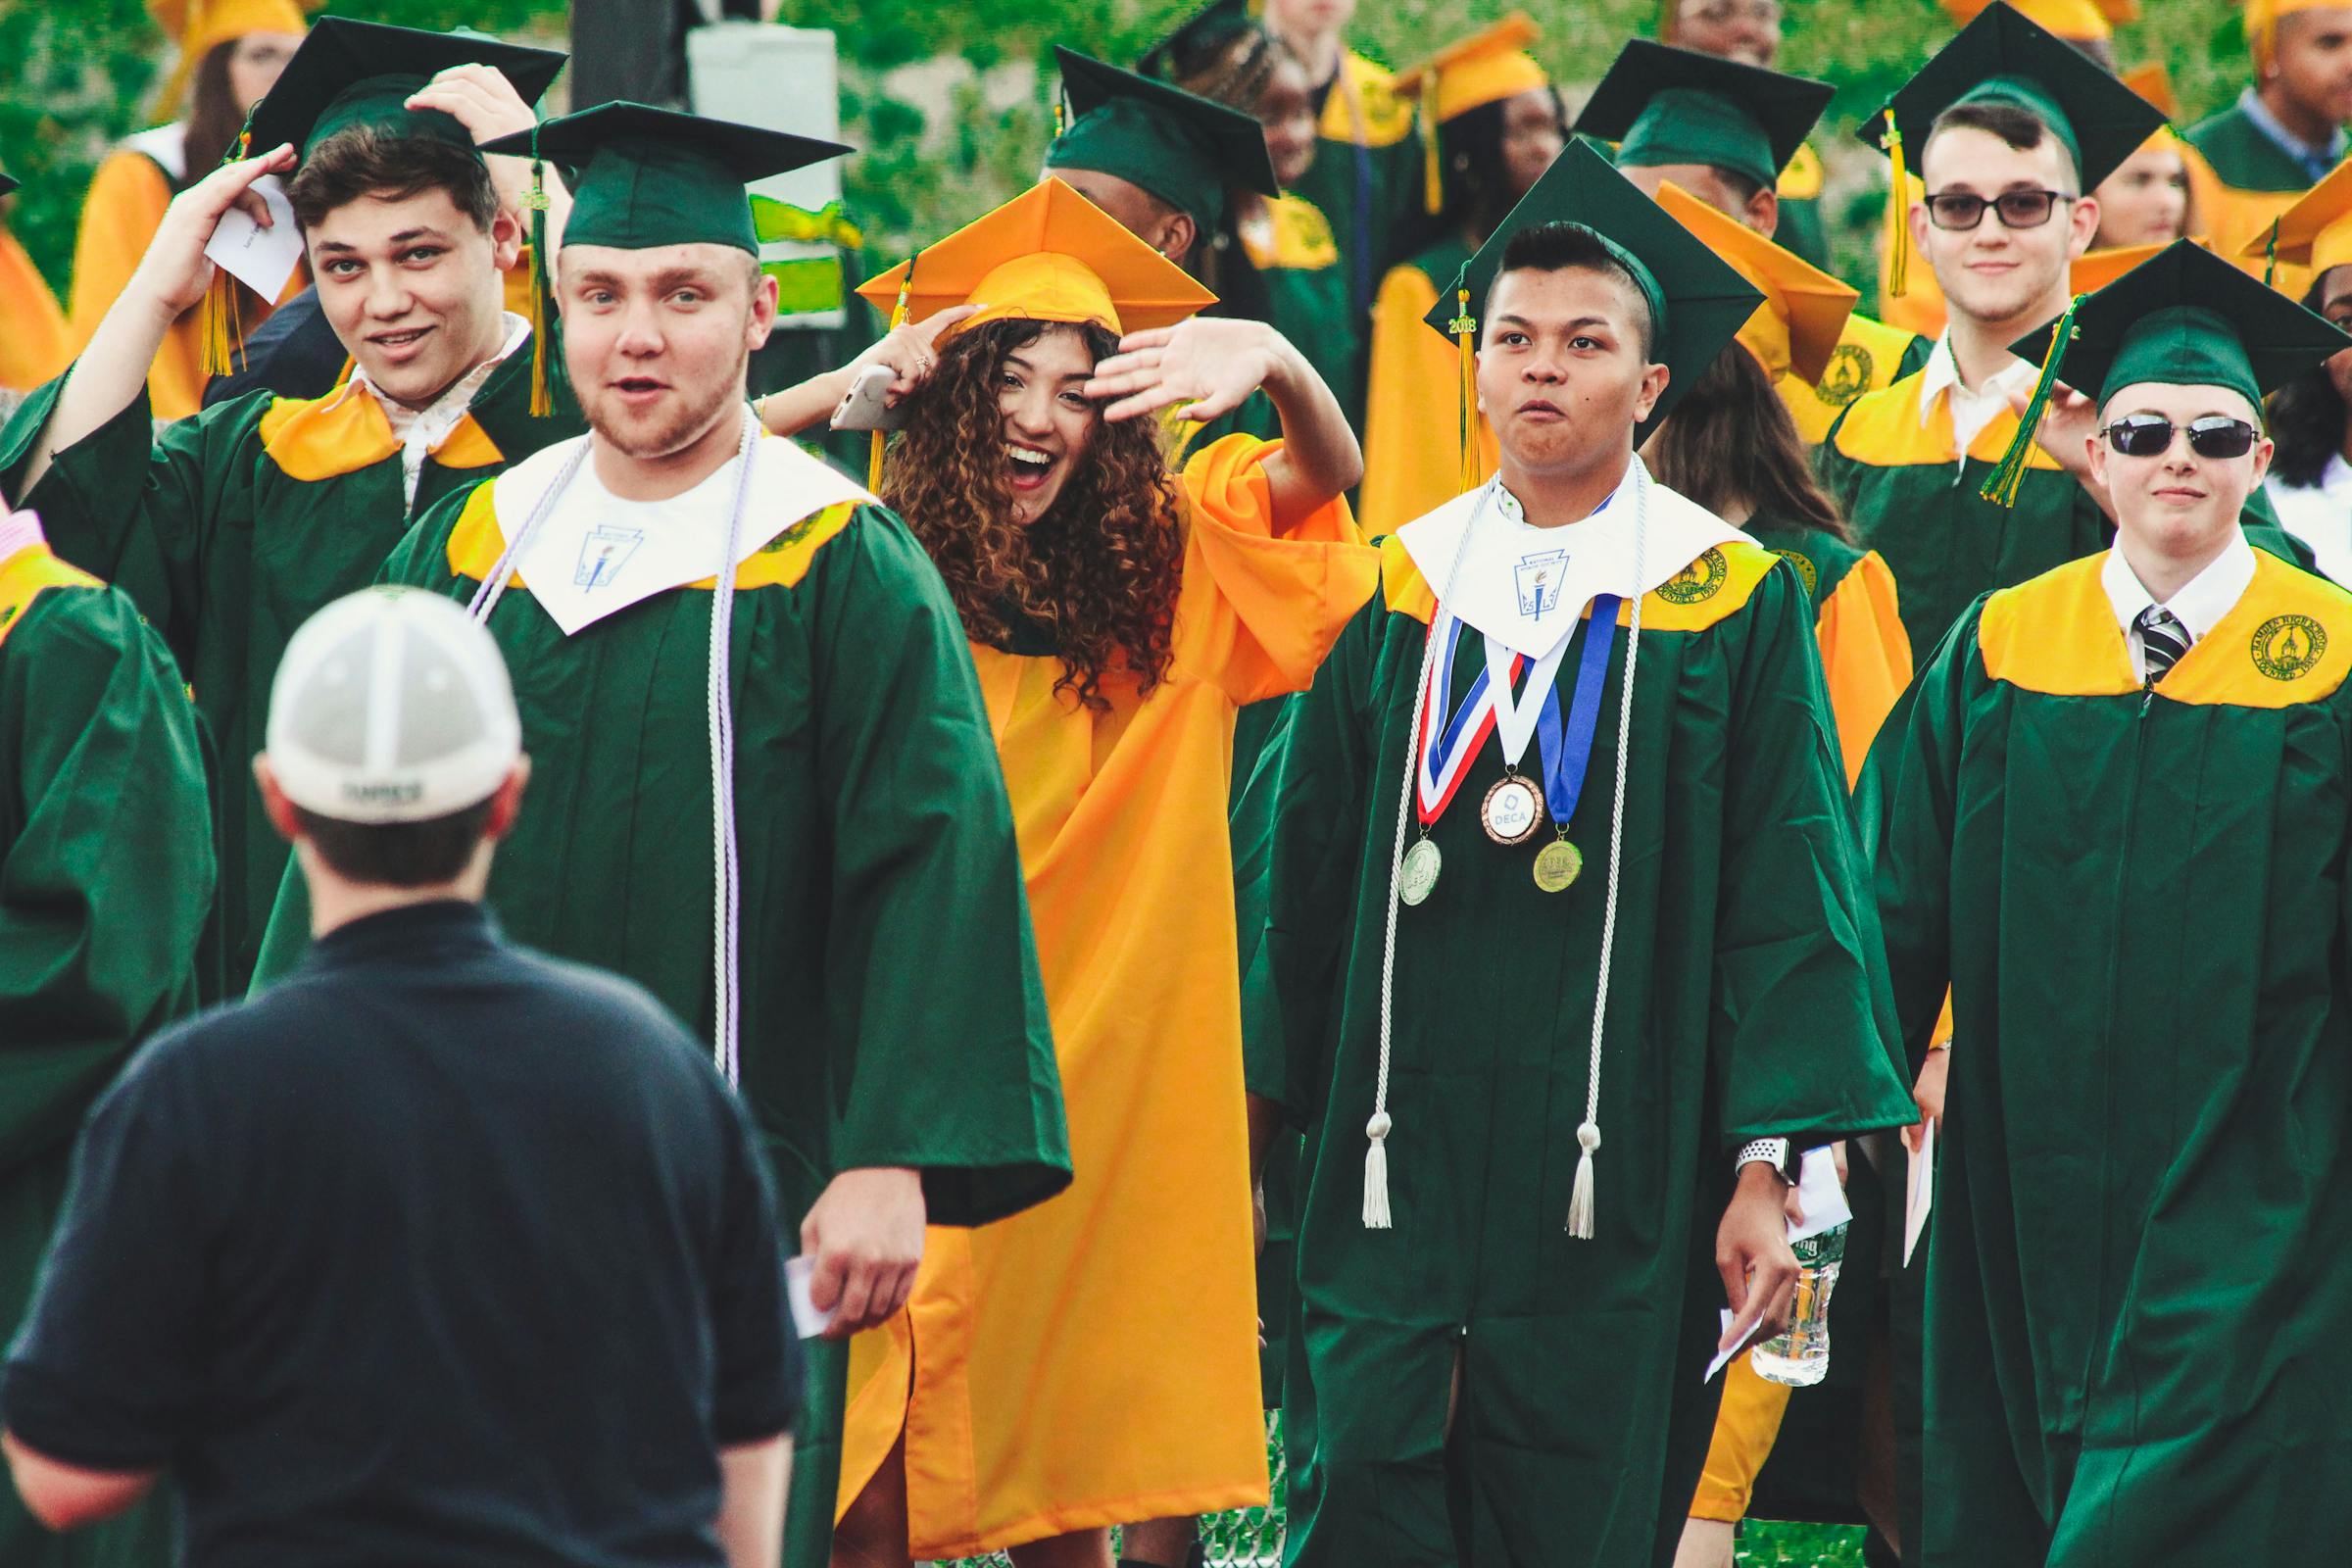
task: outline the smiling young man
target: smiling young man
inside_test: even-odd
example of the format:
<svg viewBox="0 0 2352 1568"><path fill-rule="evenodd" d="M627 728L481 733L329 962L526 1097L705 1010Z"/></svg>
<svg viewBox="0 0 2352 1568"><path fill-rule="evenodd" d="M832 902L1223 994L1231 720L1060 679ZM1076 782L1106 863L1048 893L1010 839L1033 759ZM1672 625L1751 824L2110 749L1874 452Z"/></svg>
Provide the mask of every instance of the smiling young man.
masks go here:
<svg viewBox="0 0 2352 1568"><path fill-rule="evenodd" d="M772 327L778 285L761 272L745 182L845 153L841 146L628 104L612 103L493 145L580 168L575 202L554 270L567 370L591 428L427 513L386 566L386 577L468 601L506 653L536 770L535 803L502 852L488 897L516 940L632 977L711 1044L768 1143L787 1229L813 1259L812 1300L836 1314L812 1364L811 1424L798 1446L790 1562L822 1563L831 1534L848 1336L896 1313L911 1287L926 1226L983 1224L1053 1196L1070 1181L1066 1130L1005 786L956 609L921 545L860 487L759 425L745 402L749 357ZM289 879L265 946L264 980L291 966L311 926L299 882Z"/></svg>
<svg viewBox="0 0 2352 1568"><path fill-rule="evenodd" d="M2085 194L2162 123L2160 113L2060 40L2004 5L1995 4L1933 59L1864 128L1874 142L1889 124L1925 181L1926 195L1906 212L1908 241L1932 268L1948 303L1948 324L1923 368L1848 406L1817 453L1824 477L1864 543L1882 553L1901 585L1903 621L1914 650L1930 650L1973 598L2101 548L2111 528L2080 441L2056 437L2026 452L2012 506L1981 493L2013 444L2036 372L2008 346L2060 315L2069 302L2069 264L2087 248L2097 228L2096 203Z"/></svg>
<svg viewBox="0 0 2352 1568"><path fill-rule="evenodd" d="M0 487L41 512L60 555L125 590L171 648L222 756L250 755L270 673L292 630L322 604L367 582L423 506L579 427L566 399L544 416L532 415L528 323L502 312L503 270L516 263L527 175L514 159L493 172L473 150L475 139L529 126L530 106L564 63L558 53L328 18L314 29L252 120L253 158L219 169L176 199L136 273L68 375L31 398L0 436ZM259 206L249 189L262 175L285 174L323 308L355 365L349 382L319 400L252 394L155 431L143 381L162 332L204 295L216 270L202 252L231 207ZM220 795L221 938L229 992L242 991L287 857L250 789Z"/></svg>
<svg viewBox="0 0 2352 1568"><path fill-rule="evenodd" d="M1804 585L1781 558L1650 480L1634 448L1760 303L1757 293L1582 142L1567 150L1471 264L1479 400L1499 441L1497 479L1401 528L1385 546L1384 588L1352 623L1295 711L1282 756L1265 941L1290 1054L1285 1110L1306 1134L1285 1432L1291 1454L1288 1560L1304 1568L1504 1561L1614 1568L1669 1561L1699 1473L1720 1386L1701 1377L1718 1345L1780 1313L1794 1273L1782 1217L1789 1151L1906 1120L1865 876L1854 841Z"/></svg>
<svg viewBox="0 0 2352 1568"><path fill-rule="evenodd" d="M1864 784L1886 949L1905 1038L1923 1043L1949 987L1958 1044L1937 1057L1944 1135L1928 1265L1925 1529L1906 1558L1927 1568L2319 1562L2340 1550L2352 1456L2335 1396L2352 1376L2352 1277L2339 1265L2352 1239L2352 595L2248 545L2238 518L2272 453L2259 425L2264 393L2352 343L2343 332L2207 253L2180 242L2101 291L2081 309L2063 371L2098 408L2088 455L2117 509L2116 547L1979 600L1961 619L1880 740Z"/></svg>

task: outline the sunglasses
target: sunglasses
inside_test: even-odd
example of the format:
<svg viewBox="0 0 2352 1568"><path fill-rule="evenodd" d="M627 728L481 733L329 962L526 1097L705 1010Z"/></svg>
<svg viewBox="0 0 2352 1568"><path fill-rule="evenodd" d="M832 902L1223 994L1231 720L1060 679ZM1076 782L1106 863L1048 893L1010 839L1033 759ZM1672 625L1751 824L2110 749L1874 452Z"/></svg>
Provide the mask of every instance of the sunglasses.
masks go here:
<svg viewBox="0 0 2352 1568"><path fill-rule="evenodd" d="M1926 203L1934 226L1948 231L1969 231L1980 227L1987 208L1997 211L2002 226L2013 229L2040 227L2048 222L2058 202L2078 199L2061 192L2046 190L2011 190L1989 199L1971 193L1949 192L1927 196Z"/></svg>
<svg viewBox="0 0 2352 1568"><path fill-rule="evenodd" d="M2128 415L2108 424L2103 432L2113 450L2122 455L2140 458L2162 457L2171 449L2177 426L2170 418L2150 414ZM2197 456L2210 459L2234 459L2248 454L2258 437L2255 427L2246 421L2218 415L2202 416L2188 423L2185 430L2190 450Z"/></svg>

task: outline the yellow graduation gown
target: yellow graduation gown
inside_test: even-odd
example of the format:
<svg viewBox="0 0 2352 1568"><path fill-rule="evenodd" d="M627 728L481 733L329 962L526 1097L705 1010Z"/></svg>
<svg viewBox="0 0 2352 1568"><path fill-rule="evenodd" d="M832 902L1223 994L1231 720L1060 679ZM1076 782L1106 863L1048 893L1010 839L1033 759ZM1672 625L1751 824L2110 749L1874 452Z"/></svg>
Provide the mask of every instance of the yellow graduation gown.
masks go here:
<svg viewBox="0 0 2352 1568"><path fill-rule="evenodd" d="M73 350L66 319L50 288L15 235L0 227L0 391L26 393L54 378L70 362Z"/></svg>
<svg viewBox="0 0 2352 1568"><path fill-rule="evenodd" d="M1389 270L1375 301L1364 433L1365 475L1360 490L1360 519L1367 537L1384 537L1462 493L1459 431L1461 412L1458 349L1423 320L1469 252L1458 239ZM1479 417L1480 479L1494 473L1499 459L1494 431Z"/></svg>
<svg viewBox="0 0 2352 1568"><path fill-rule="evenodd" d="M1924 357L1926 346L1916 333L1858 315L1849 316L1819 383L1808 383L1792 373L1781 375L1775 383L1807 446L1818 446L1844 408L1863 395L1883 389L1916 367L1915 358ZM1913 356L1914 346L1920 347L1920 357Z"/></svg>
<svg viewBox="0 0 2352 1568"><path fill-rule="evenodd" d="M1069 1121L1074 1185L1035 1209L975 1231L932 1230L908 1308L852 1344L839 1499L855 1500L904 1429L913 1556L952 1560L1069 1531L1263 1503L1268 1495L1256 1347L1236 928L1226 815L1236 708L1305 688L1330 646L1376 585L1379 562L1339 501L1277 538L1261 464L1278 446L1239 434L1208 445L1183 466L1190 526L1167 679L1147 696L1110 682L1111 711L1094 714L1054 692L1058 659L975 645L972 650L1009 791Z"/></svg>

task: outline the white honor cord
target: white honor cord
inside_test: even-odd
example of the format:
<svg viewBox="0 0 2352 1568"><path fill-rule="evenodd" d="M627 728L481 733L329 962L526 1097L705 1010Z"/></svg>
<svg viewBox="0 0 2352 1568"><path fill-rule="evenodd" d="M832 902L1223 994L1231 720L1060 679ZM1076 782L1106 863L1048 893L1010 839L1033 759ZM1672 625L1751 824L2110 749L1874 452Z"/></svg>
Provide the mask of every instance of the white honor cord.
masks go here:
<svg viewBox="0 0 2352 1568"><path fill-rule="evenodd" d="M724 546L723 564L714 576L709 706L714 838L714 1061L732 1086L739 1081L739 860L732 786L733 741L729 674L734 564L740 541L760 425L747 411L739 451L740 467ZM468 612L475 621L485 624L514 573L516 560L569 487L589 454L592 442L584 438L537 502L523 527L514 534L468 605Z"/></svg>
<svg viewBox="0 0 2352 1568"><path fill-rule="evenodd" d="M1385 1144L1394 1124L1386 1108L1392 1051L1393 969L1400 904L1398 885L1406 833L1417 790L1428 684L1437 650L1436 633L1472 536L1500 481L1491 478L1463 528L1437 602L1417 679L1406 752L1406 765L1394 841L1381 970L1378 1059L1374 1112L1368 1121L1363 1222L1367 1229L1390 1229L1392 1224Z"/></svg>
<svg viewBox="0 0 2352 1568"><path fill-rule="evenodd" d="M1566 1228L1574 1238L1590 1240L1594 1234L1594 1154L1602 1141L1597 1119L1604 1028L1619 897L1623 821L1633 714L1634 686L1644 590L1646 514L1650 478L1638 455L1633 461L1638 477L1635 518L1635 576L1622 687L1601 945L1593 1011L1586 1115L1576 1132L1580 1149Z"/></svg>

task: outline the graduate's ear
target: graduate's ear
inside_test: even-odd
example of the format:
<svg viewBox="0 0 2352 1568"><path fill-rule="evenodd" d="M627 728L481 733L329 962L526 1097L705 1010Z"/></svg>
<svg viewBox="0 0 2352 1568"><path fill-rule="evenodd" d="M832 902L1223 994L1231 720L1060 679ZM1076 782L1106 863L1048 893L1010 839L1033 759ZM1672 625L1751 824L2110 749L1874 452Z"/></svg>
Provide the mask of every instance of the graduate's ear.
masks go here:
<svg viewBox="0 0 2352 1568"><path fill-rule="evenodd" d="M2103 437L2103 426L2099 420L2103 411L2094 411L2092 430L2084 437L2088 458L2089 474L2095 486L2103 493L2108 489L2107 469L2109 449L2107 441Z"/></svg>
<svg viewBox="0 0 2352 1568"><path fill-rule="evenodd" d="M1741 217L1745 226L1766 239L1773 239L1777 233L1780 212L1777 191L1769 185L1758 189L1744 204Z"/></svg>
<svg viewBox="0 0 2352 1568"><path fill-rule="evenodd" d="M1181 267L1192 254L1199 237L1199 232L1191 214L1172 210L1167 213L1155 247L1169 260Z"/></svg>
<svg viewBox="0 0 2352 1568"><path fill-rule="evenodd" d="M263 753L254 758L252 767L257 787L263 801L266 814L273 829L290 845L302 837L296 808L283 793L275 778L267 754Z"/></svg>
<svg viewBox="0 0 2352 1568"><path fill-rule="evenodd" d="M765 344L773 328L779 311L780 285L776 278L754 259L752 266L751 280L751 307L747 324L747 348L756 351Z"/></svg>
<svg viewBox="0 0 2352 1568"><path fill-rule="evenodd" d="M518 757L508 778L491 797L482 832L482 839L488 843L499 843L512 831L519 815L521 804L531 773L531 760L527 754Z"/></svg>
<svg viewBox="0 0 2352 1568"><path fill-rule="evenodd" d="M1635 408L1635 424L1647 419L1667 386L1671 375L1670 368L1662 364L1655 364L1647 367L1642 377Z"/></svg>
<svg viewBox="0 0 2352 1568"><path fill-rule="evenodd" d="M513 271L520 262L525 232L521 218L503 206L492 220L489 235L493 249L494 264L501 272Z"/></svg>

